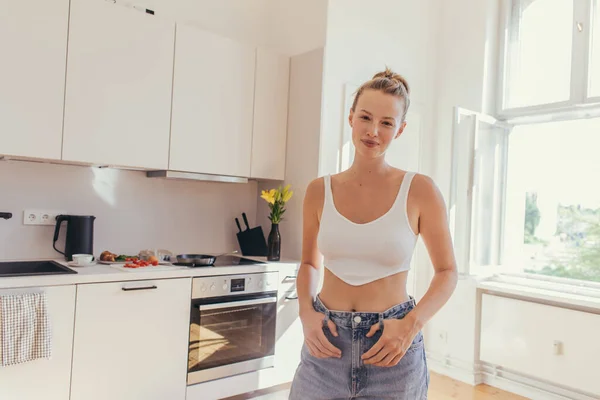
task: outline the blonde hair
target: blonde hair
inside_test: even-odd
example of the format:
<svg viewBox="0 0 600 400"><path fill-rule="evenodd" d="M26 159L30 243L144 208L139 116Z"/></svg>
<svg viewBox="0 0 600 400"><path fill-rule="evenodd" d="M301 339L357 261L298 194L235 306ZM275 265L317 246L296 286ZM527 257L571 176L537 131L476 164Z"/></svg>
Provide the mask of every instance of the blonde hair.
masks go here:
<svg viewBox="0 0 600 400"><path fill-rule="evenodd" d="M361 94L367 89L380 91L398 97L404 101L404 111L402 117L403 122L405 118L410 105L410 88L405 78L386 67L385 71L380 72L375 74L372 79L362 84L357 91L352 105L352 109L354 112L358 101Z"/></svg>

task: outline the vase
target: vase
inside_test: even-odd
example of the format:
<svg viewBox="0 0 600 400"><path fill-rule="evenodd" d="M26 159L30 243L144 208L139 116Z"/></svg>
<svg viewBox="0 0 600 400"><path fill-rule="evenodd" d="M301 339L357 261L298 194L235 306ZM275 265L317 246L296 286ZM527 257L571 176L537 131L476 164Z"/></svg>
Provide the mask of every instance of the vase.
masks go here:
<svg viewBox="0 0 600 400"><path fill-rule="evenodd" d="M280 261L281 240L281 236L279 230L279 224L272 223L271 230L268 236L268 240L267 247L268 247L267 258L268 261Z"/></svg>

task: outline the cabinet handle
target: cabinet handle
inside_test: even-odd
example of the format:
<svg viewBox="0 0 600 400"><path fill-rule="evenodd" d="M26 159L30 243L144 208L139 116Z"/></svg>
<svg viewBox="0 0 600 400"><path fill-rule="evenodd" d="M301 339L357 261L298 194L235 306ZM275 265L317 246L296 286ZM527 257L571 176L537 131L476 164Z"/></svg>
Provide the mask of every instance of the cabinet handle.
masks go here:
<svg viewBox="0 0 600 400"><path fill-rule="evenodd" d="M289 279L295 280L298 277L296 276L289 275L287 276L282 280L285 281Z"/></svg>
<svg viewBox="0 0 600 400"><path fill-rule="evenodd" d="M157 286L153 285L154 286L140 287L134 287L130 288L124 287L121 289L124 291L131 291L142 290L146 290L157 289Z"/></svg>

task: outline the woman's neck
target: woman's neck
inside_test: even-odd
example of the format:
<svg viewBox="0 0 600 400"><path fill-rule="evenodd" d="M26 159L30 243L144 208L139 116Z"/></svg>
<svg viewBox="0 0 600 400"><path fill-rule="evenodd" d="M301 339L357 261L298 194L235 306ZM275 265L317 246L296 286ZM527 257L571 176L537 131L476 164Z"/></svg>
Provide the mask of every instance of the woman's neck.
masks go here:
<svg viewBox="0 0 600 400"><path fill-rule="evenodd" d="M391 170L391 166L385 162L384 158L380 157L368 159L363 158L356 155L352 165L348 170L352 176L360 179L369 177L380 176L384 175Z"/></svg>

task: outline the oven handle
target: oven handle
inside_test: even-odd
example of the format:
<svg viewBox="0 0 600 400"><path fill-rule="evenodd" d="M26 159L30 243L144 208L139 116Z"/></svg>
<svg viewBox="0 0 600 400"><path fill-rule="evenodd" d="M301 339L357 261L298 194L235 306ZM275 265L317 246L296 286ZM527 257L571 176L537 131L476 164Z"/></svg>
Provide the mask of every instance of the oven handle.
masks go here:
<svg viewBox="0 0 600 400"><path fill-rule="evenodd" d="M274 303L278 302L276 297L267 297L269 298L256 299L252 300L236 301L226 302L214 304L200 305L198 307L200 311L212 310L217 309L245 306L263 304Z"/></svg>

